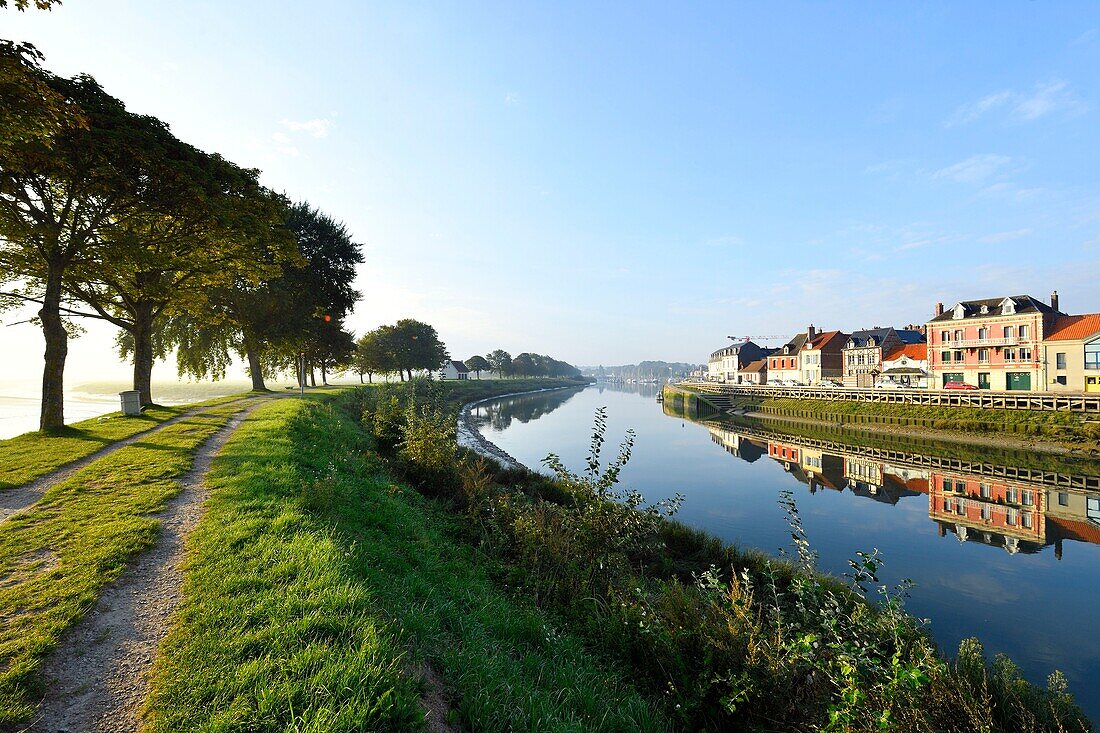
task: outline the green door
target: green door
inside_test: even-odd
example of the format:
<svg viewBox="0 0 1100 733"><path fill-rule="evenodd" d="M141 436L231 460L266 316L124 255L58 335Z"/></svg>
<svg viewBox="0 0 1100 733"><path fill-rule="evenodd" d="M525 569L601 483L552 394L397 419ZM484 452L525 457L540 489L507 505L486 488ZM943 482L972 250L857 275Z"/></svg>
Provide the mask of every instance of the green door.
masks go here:
<svg viewBox="0 0 1100 733"><path fill-rule="evenodd" d="M1006 388L1009 390L1031 390L1031 374L1026 373L1006 373Z"/></svg>
<svg viewBox="0 0 1100 733"><path fill-rule="evenodd" d="M979 389L990 389L989 373L978 373L978 385Z"/></svg>
<svg viewBox="0 0 1100 733"><path fill-rule="evenodd" d="M945 373L942 375L943 381L944 386L949 382L964 382L964 377L963 373Z"/></svg>

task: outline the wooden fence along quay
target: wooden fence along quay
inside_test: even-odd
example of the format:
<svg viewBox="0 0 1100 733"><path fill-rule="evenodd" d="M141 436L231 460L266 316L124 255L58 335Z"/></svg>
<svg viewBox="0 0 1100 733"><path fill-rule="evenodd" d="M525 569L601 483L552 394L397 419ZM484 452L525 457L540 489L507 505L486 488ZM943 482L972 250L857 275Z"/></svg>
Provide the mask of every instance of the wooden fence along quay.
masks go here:
<svg viewBox="0 0 1100 733"><path fill-rule="evenodd" d="M720 420L704 420L703 424L713 424L736 434L766 442L792 443L842 457L864 460L872 459L900 467L954 472L1038 485L1050 488L1086 490L1100 490L1100 476L1090 475L1071 475L1037 469L1013 467L984 462L963 460L901 450L852 445L832 440L796 436L776 430L739 424L730 424Z"/></svg>
<svg viewBox="0 0 1100 733"><path fill-rule="evenodd" d="M804 387L756 386L735 385L691 380L678 385L706 394L725 395L732 397L793 398L857 402L906 404L942 407L962 407L1013 410L1032 410L1100 414L1100 395L1040 393L1032 392L993 392L985 390L965 391L926 389L899 389Z"/></svg>

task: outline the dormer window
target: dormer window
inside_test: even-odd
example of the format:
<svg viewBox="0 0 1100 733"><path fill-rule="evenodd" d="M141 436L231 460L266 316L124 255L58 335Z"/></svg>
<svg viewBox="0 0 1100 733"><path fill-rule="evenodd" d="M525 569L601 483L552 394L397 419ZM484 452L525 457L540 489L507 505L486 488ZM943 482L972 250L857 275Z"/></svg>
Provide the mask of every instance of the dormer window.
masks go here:
<svg viewBox="0 0 1100 733"><path fill-rule="evenodd" d="M953 319L961 319L965 317L965 307L962 303L957 304L953 310Z"/></svg>
<svg viewBox="0 0 1100 733"><path fill-rule="evenodd" d="M1016 303L1010 298L1006 298L1001 304L1001 315L1014 315L1016 312Z"/></svg>
<svg viewBox="0 0 1100 733"><path fill-rule="evenodd" d="M989 310L988 306L983 304L980 308L980 313L984 315L984 314L988 314Z"/></svg>

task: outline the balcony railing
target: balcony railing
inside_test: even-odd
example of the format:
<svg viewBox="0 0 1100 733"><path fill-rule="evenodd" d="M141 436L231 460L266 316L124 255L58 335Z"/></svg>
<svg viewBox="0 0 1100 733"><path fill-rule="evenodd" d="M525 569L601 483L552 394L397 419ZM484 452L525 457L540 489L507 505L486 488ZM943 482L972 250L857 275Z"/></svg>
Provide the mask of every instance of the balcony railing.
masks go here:
<svg viewBox="0 0 1100 733"><path fill-rule="evenodd" d="M943 342L943 347L960 348L1002 347L1015 346L1021 342L1018 337L1009 337L1007 338L967 339Z"/></svg>

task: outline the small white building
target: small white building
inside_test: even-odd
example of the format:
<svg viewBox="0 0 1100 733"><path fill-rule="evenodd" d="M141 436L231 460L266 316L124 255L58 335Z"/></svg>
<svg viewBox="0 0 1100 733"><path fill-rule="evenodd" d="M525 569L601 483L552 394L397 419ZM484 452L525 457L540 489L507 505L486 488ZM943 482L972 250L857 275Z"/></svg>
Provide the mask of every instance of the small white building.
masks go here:
<svg viewBox="0 0 1100 733"><path fill-rule="evenodd" d="M439 371L438 375L440 380L467 380L469 377L469 370L462 361L448 360Z"/></svg>
<svg viewBox="0 0 1100 733"><path fill-rule="evenodd" d="M892 352L883 356L882 370L878 377L878 383L893 383L903 387L918 388L927 388L929 384L928 358L927 353L928 348L926 343L914 343L895 348Z"/></svg>

